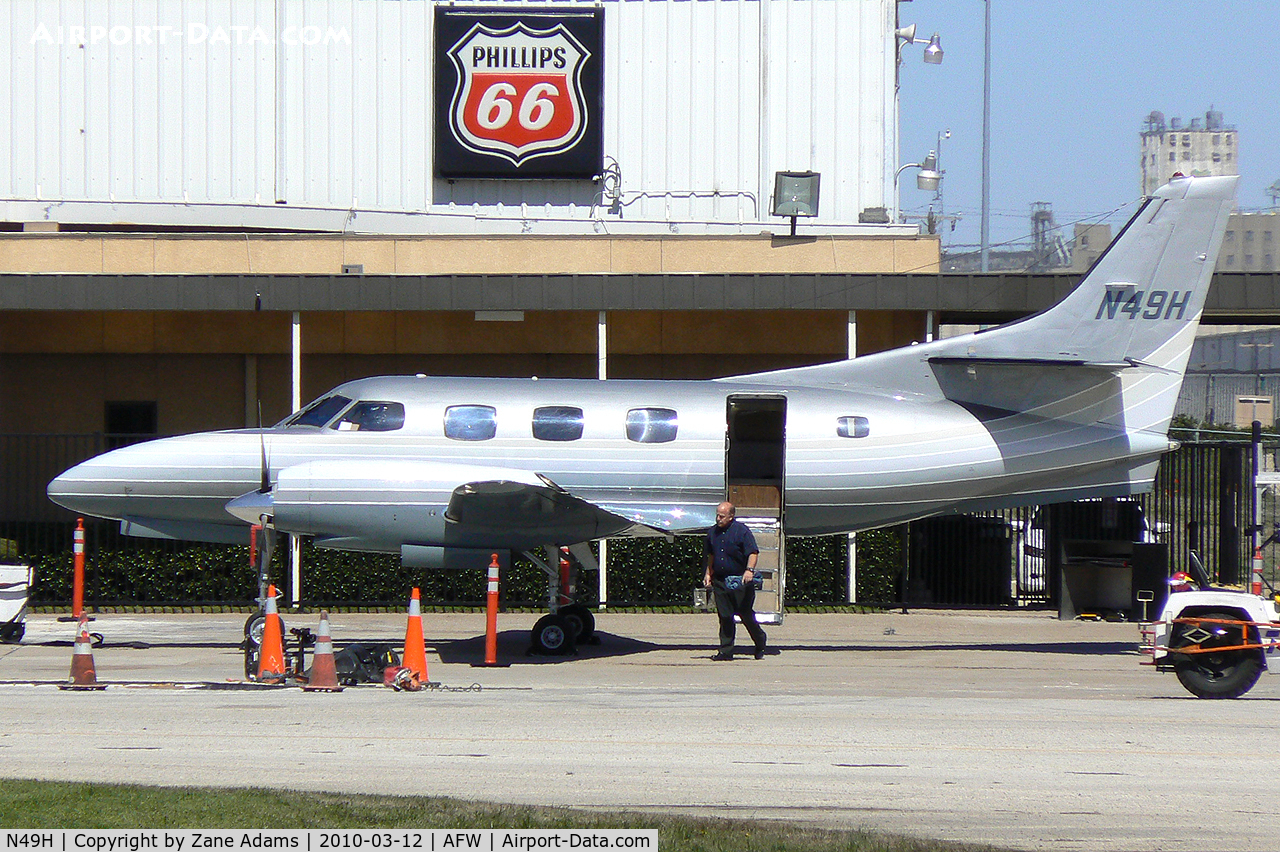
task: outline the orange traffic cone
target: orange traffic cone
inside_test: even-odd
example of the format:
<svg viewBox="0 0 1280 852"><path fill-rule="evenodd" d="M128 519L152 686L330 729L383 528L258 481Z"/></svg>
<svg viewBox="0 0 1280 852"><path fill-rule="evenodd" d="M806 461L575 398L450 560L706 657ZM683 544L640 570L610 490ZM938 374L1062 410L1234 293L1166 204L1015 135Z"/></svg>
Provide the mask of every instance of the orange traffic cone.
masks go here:
<svg viewBox="0 0 1280 852"><path fill-rule="evenodd" d="M275 585L268 585L264 611L266 617L260 650L257 682L276 683L283 681L286 671L284 658L282 629L276 602L277 591Z"/></svg>
<svg viewBox="0 0 1280 852"><path fill-rule="evenodd" d="M81 615L78 634L74 646L73 655L69 677L67 683L58 685L60 689L84 691L105 689L106 684L99 684L96 679L96 672L91 649L91 641L87 629L87 617Z"/></svg>
<svg viewBox="0 0 1280 852"><path fill-rule="evenodd" d="M308 683L302 687L303 691L314 692L341 692L343 688L338 681L327 611L321 611L320 620Z"/></svg>
<svg viewBox="0 0 1280 852"><path fill-rule="evenodd" d="M419 681L427 681L427 665L425 653L425 643L422 625L420 605L420 590L415 587L412 591L409 603L409 609L403 657L401 663L402 668L410 670Z"/></svg>

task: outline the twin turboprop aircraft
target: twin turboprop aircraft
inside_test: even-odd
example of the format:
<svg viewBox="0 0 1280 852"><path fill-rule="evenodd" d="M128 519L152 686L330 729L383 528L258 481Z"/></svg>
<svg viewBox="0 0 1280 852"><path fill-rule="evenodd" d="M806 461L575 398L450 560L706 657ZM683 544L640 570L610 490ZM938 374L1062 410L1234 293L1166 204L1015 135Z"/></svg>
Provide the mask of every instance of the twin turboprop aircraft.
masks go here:
<svg viewBox="0 0 1280 852"><path fill-rule="evenodd" d="M829 364L701 381L384 377L347 382L272 428L213 432L161 439L108 452L64 472L47 487L51 500L73 511L120 521L126 534L244 544L250 523L312 539L321 548L399 553L408 566L487 565L492 551L568 547L588 566L593 538L697 532L713 524L715 506L727 497L749 508L738 514L769 515L790 534L815 535L857 531L934 515L1141 492L1150 488L1161 455L1174 447L1166 435L1234 197L1236 177L1177 178L1150 197L1072 293L1050 310L999 328ZM544 619L552 635L566 625ZM554 576L554 558L542 564Z"/></svg>

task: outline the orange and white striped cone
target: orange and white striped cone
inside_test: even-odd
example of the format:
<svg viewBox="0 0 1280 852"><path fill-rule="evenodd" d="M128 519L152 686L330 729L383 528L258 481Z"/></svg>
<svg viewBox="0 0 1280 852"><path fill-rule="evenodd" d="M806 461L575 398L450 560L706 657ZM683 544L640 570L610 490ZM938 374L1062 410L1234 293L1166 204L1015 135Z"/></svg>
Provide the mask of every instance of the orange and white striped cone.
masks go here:
<svg viewBox="0 0 1280 852"><path fill-rule="evenodd" d="M1251 592L1255 595L1262 596L1262 580L1263 558L1260 547L1255 549L1252 561Z"/></svg>
<svg viewBox="0 0 1280 852"><path fill-rule="evenodd" d="M327 611L321 611L310 675L307 684L302 687L303 691L312 692L341 692L343 688L337 678L336 667Z"/></svg>
<svg viewBox="0 0 1280 852"><path fill-rule="evenodd" d="M87 630L87 618L82 616L79 623L79 628L73 651L73 655L69 677L67 683L58 685L60 689L78 691L103 690L106 685L97 682L91 647L92 642Z"/></svg>
<svg viewBox="0 0 1280 852"><path fill-rule="evenodd" d="M276 603L277 591L275 585L269 585L264 609L265 621L260 651L257 682L276 683L282 682L286 674L286 665L284 659L282 628Z"/></svg>
<svg viewBox="0 0 1280 852"><path fill-rule="evenodd" d="M497 553L493 553L488 570L488 578L486 616L485 658L483 662L471 663L472 667L509 667L508 663L499 663L497 657L497 621L499 600L500 561Z"/></svg>
<svg viewBox="0 0 1280 852"><path fill-rule="evenodd" d="M420 599L420 590L415 587L411 593L404 648L401 664L401 668L410 670L418 682L427 681L427 665L425 651L425 641L422 625Z"/></svg>

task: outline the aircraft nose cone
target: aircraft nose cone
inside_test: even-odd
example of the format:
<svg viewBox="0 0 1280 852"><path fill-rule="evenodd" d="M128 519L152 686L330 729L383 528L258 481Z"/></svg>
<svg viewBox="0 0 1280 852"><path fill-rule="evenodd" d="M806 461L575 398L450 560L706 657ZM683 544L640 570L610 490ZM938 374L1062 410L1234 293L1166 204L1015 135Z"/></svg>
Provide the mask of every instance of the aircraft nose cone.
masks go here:
<svg viewBox="0 0 1280 852"><path fill-rule="evenodd" d="M104 472L95 458L69 469L53 479L47 486L46 492L51 501L74 512L101 517L111 517L110 510L116 501L125 496L120 486L110 482L103 476Z"/></svg>

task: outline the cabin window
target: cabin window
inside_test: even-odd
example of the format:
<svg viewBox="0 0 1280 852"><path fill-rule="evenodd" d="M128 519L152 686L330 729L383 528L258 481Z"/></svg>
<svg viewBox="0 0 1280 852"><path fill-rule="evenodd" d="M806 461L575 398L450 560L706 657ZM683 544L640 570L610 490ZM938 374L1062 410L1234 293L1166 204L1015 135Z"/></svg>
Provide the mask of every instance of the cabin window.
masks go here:
<svg viewBox="0 0 1280 852"><path fill-rule="evenodd" d="M626 418L626 432L628 440L644 443L662 443L676 440L678 421L677 411L667 408L639 408L628 411Z"/></svg>
<svg viewBox="0 0 1280 852"><path fill-rule="evenodd" d="M837 433L839 437L848 438L866 438L869 434L869 419L862 416L842 416L837 418Z"/></svg>
<svg viewBox="0 0 1280 852"><path fill-rule="evenodd" d="M292 426L310 426L319 427L323 426L351 403L351 399L344 396L335 394L315 401L287 420L285 425Z"/></svg>
<svg viewBox="0 0 1280 852"><path fill-rule="evenodd" d="M445 412L444 423L445 436L451 439L466 441L479 441L493 439L496 434L496 409L490 406L474 405L459 405L448 407Z"/></svg>
<svg viewBox="0 0 1280 852"><path fill-rule="evenodd" d="M547 441L573 441L582 438L584 426L584 416L582 408L567 406L546 406L534 409L532 424L532 434L535 439Z"/></svg>
<svg viewBox="0 0 1280 852"><path fill-rule="evenodd" d="M404 425L405 413L403 404L398 402L361 401L352 406L331 428L341 431L366 431L383 432L401 429Z"/></svg>

